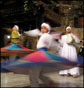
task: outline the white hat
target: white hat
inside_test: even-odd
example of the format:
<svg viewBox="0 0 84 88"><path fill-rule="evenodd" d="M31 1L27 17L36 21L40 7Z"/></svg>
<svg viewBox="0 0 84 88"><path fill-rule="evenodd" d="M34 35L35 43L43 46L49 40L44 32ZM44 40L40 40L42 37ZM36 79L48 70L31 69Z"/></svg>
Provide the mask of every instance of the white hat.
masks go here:
<svg viewBox="0 0 84 88"><path fill-rule="evenodd" d="M69 25L66 29L67 32L68 29L72 30L72 29Z"/></svg>
<svg viewBox="0 0 84 88"><path fill-rule="evenodd" d="M13 26L16 27L17 30L19 30L19 27L16 25Z"/></svg>
<svg viewBox="0 0 84 88"><path fill-rule="evenodd" d="M44 26L48 29L49 33L51 29L51 28L49 24L45 23L43 23L42 22L41 27Z"/></svg>

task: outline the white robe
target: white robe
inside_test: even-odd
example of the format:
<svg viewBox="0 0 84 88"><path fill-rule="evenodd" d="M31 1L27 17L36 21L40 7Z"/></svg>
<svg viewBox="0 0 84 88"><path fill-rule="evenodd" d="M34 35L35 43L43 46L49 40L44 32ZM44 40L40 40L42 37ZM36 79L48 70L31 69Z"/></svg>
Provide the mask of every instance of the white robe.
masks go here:
<svg viewBox="0 0 84 88"><path fill-rule="evenodd" d="M45 47L45 48L49 48L51 44L52 40L52 38L50 34L49 33L45 33L41 35L38 41L37 45L37 49Z"/></svg>
<svg viewBox="0 0 84 88"><path fill-rule="evenodd" d="M67 35L63 35L60 41L60 43L62 47L60 50L59 55L63 57L71 59L73 61L78 61L77 56L77 54L76 47L72 45L67 44L71 42L72 42L73 39L73 37L76 43L80 43L80 41L76 36L71 33ZM64 70L59 72L60 75L65 74L71 73L69 74L73 75L76 74L80 75L79 68L80 67L75 67L73 68L68 70Z"/></svg>
<svg viewBox="0 0 84 88"><path fill-rule="evenodd" d="M40 33L42 32L38 29L34 29L32 30L23 32L29 36L35 37L40 36L40 37L37 44L37 49L45 47L46 48L53 48L55 50L59 49L60 47L58 43L54 40L54 37L59 35L62 34L57 32L55 33L50 34L48 33Z"/></svg>
<svg viewBox="0 0 84 88"><path fill-rule="evenodd" d="M62 46L61 51L60 49L59 55L63 57L68 58L74 61L77 61L77 54L76 47L72 45L67 44L71 42L72 42L72 41L74 37L75 42L78 43L80 42L78 38L74 35L71 33L70 34L64 35L62 37L60 41L60 42ZM72 37L73 37L73 38L72 39Z"/></svg>

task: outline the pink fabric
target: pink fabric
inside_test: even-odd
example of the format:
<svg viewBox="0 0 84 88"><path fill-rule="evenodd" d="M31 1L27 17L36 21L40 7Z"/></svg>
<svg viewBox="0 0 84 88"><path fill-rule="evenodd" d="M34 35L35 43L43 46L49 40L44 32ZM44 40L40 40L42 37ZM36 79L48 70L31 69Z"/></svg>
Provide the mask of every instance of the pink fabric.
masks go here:
<svg viewBox="0 0 84 88"><path fill-rule="evenodd" d="M33 62L42 62L46 61L50 59L43 51L38 51L33 53L32 53L22 58L22 59Z"/></svg>

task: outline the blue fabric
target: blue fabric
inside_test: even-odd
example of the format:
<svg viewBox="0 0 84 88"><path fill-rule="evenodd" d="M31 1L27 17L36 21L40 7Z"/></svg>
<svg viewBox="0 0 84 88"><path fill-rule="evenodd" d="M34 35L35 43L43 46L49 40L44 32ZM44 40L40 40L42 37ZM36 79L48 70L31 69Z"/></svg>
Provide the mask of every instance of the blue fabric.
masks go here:
<svg viewBox="0 0 84 88"><path fill-rule="evenodd" d="M82 56L78 56L78 61L80 64L84 64L84 57Z"/></svg>
<svg viewBox="0 0 84 88"><path fill-rule="evenodd" d="M36 50L38 51L42 51L40 50L44 51L48 51L48 49L46 48L40 48L38 49Z"/></svg>
<svg viewBox="0 0 84 88"><path fill-rule="evenodd" d="M10 46L5 50L17 49L22 49L18 44L14 44Z"/></svg>

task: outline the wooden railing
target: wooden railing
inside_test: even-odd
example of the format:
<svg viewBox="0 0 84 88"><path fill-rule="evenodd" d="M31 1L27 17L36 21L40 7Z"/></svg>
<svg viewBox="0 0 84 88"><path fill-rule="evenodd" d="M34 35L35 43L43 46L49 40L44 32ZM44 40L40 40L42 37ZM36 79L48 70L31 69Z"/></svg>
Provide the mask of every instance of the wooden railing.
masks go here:
<svg viewBox="0 0 84 88"><path fill-rule="evenodd" d="M51 10L48 8L48 4L45 3L40 0L36 0L39 1L37 2L43 5L44 7L45 12L44 10L44 16L59 24L61 25L63 23L61 23L64 18L57 13L52 10ZM54 6L58 4L54 3Z"/></svg>
<svg viewBox="0 0 84 88"><path fill-rule="evenodd" d="M63 17L53 11L49 10L50 9L45 9L44 16L45 16L50 19L59 24L61 24L62 18Z"/></svg>

